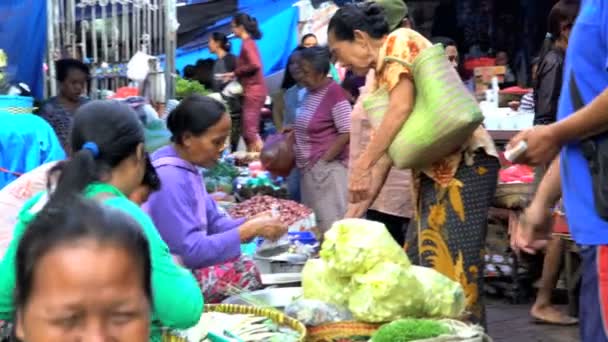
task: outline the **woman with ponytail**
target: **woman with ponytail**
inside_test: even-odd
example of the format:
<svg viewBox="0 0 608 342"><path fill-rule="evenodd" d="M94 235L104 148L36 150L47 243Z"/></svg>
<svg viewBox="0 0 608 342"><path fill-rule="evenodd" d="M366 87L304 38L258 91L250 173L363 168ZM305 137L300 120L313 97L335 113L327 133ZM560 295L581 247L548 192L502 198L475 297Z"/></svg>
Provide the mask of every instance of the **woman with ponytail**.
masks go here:
<svg viewBox="0 0 608 342"><path fill-rule="evenodd" d="M216 55L217 59L214 64L213 68L214 82L214 92L221 92L229 82L219 79L217 75L219 75L234 72L236 65L236 57L231 52L231 44L226 34L219 32L213 32L209 41L209 48L210 52Z"/></svg>
<svg viewBox="0 0 608 342"><path fill-rule="evenodd" d="M21 239L37 216L46 206L59 207L66 205L77 195L81 194L87 197L126 213L136 221L149 243L152 266L152 280L153 306L151 341L161 341L161 326L182 329L189 328L197 323L202 311L203 299L196 281L190 272L175 264L167 246L160 236L151 219L134 203L127 198L141 186L146 170L152 167L146 156L144 149L144 133L142 125L134 111L128 105L115 101L93 101L79 108L74 117L69 147L73 153L69 161L61 162L50 170L49 177L57 180L47 193L40 193L27 202L19 214L19 220L15 228L13 238L0 264L0 320L12 320L15 313L14 293L15 289L15 268L17 248Z"/></svg>
<svg viewBox="0 0 608 342"><path fill-rule="evenodd" d="M534 125L543 125L550 124L556 121L556 117L558 102L561 93L562 79L562 74L566 50L568 46L569 37L580 7L580 1L568 1L562 0L555 5L550 12L548 20L548 31L540 53L540 63L537 70L537 83L535 86L535 102L536 112L534 120Z"/></svg>
<svg viewBox="0 0 608 342"><path fill-rule="evenodd" d="M233 33L242 40L242 48L238 58L236 68L233 73L226 74L225 81L237 77L244 89L243 110L243 134L249 151L260 153L263 143L259 133L261 114L268 92L265 83L263 72L263 67L259 51L255 41L261 39L262 35L259 29L257 20L245 13L239 13L233 19L231 25Z"/></svg>

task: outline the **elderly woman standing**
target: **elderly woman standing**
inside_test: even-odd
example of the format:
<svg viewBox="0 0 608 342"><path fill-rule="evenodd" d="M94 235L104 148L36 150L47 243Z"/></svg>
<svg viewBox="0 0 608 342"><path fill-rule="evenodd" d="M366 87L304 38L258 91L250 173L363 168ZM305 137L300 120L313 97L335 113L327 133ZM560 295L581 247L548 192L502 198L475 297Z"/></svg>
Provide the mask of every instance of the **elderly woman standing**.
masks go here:
<svg viewBox="0 0 608 342"><path fill-rule="evenodd" d="M482 298L483 260L481 256L486 234L488 209L495 190L499 165L496 150L490 137L483 128L479 128L470 139L453 153L419 170L414 170L417 199L415 220L408 231L405 248L414 263L433 268L452 279L461 283L467 296L467 306L472 321L484 323L485 312ZM409 29L399 29L389 34L389 29L383 9L373 2L354 5L347 5L338 10L329 23L328 29L329 45L339 61L357 74L364 75L371 69L376 70L376 81L372 90L384 88L389 94L389 105L381 123L376 131L383 133L374 135L366 149L354 163L349 182L349 192L353 202L369 200L374 170L390 163L387 150L411 113L415 102L415 85L412 70L400 63L392 61L390 56L412 64L420 52L433 45L419 33Z"/></svg>
<svg viewBox="0 0 608 342"><path fill-rule="evenodd" d="M327 49L320 47L312 47L296 52L297 67L292 69L294 76L308 92L296 114L294 129L296 141L296 158L297 166L301 172L301 194L303 203L313 209L317 217L319 230L323 234L336 221L343 218L347 208L347 177L348 145L350 134L350 121L351 107L347 100L341 87L334 81L327 77L330 65L330 57Z"/></svg>
<svg viewBox="0 0 608 342"><path fill-rule="evenodd" d="M405 233L413 213L411 190L412 190L412 178L410 170L400 170L392 166L391 160L383 165L376 167L370 196L368 200L357 203L350 203L346 216L356 218L365 216L367 219L383 223L398 244L402 245L405 243ZM369 143L371 136L374 132L368 116L363 106L363 101L372 90L375 79L375 70L370 70L365 80L365 86L361 87L360 94L353 108L352 114L350 148L350 168ZM375 2L383 8L391 31L410 25L405 19L408 15L408 8L402 0L376 0Z"/></svg>

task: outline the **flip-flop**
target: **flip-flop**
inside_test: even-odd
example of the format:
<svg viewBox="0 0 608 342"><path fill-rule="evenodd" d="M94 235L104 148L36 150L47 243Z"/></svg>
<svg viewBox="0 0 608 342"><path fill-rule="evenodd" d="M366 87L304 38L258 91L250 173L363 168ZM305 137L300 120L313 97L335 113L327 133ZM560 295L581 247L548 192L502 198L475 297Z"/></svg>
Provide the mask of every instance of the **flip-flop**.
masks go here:
<svg viewBox="0 0 608 342"><path fill-rule="evenodd" d="M573 326L578 324L579 320L575 318L566 316L567 315L563 315L561 320L553 320L546 318L532 317L533 321L533 323L541 325L546 325L567 326Z"/></svg>

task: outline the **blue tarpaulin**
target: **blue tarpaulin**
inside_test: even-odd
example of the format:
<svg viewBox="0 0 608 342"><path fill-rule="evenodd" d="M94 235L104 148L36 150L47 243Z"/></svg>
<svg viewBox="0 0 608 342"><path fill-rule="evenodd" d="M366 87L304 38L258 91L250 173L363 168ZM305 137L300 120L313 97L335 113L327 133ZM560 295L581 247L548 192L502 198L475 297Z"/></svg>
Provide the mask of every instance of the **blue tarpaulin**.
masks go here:
<svg viewBox="0 0 608 342"><path fill-rule="evenodd" d="M8 73L12 81L23 82L29 85L35 97L43 97L44 82L43 67L46 45L46 28L47 24L46 11L46 1L40 0L0 0L0 48L6 52L9 64Z"/></svg>
<svg viewBox="0 0 608 342"><path fill-rule="evenodd" d="M239 11L243 11L256 18L260 24L260 28L264 36L258 43L266 76L272 74L283 69L291 52L298 45L298 23L299 13L297 8L292 6L295 1L291 0L239 0ZM177 50L176 55L176 67L181 71L186 65L195 64L198 59L215 58L209 51L205 41L200 41L199 44L189 44L185 47ZM226 32L230 22L230 17L219 22L208 30L209 32L218 31ZM238 55L242 44L239 39L233 38L231 41L233 46L232 53Z"/></svg>

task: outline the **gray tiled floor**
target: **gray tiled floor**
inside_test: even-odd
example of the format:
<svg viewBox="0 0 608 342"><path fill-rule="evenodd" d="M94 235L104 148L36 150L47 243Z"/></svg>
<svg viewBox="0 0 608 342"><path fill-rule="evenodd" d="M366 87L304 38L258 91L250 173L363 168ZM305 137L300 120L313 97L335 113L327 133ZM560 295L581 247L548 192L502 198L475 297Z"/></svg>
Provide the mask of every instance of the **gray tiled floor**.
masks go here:
<svg viewBox="0 0 608 342"><path fill-rule="evenodd" d="M497 342L576 342L580 341L578 334L578 327L562 327L533 324L528 313L531 305L513 305L501 300L490 300L487 307L488 311L488 327L490 336Z"/></svg>

